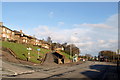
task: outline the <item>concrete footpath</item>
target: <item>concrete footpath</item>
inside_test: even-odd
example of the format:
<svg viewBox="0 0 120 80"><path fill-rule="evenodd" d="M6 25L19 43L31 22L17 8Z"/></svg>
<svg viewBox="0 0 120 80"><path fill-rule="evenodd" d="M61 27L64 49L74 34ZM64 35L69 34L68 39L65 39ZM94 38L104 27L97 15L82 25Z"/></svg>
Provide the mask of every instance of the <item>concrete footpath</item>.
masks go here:
<svg viewBox="0 0 120 80"><path fill-rule="evenodd" d="M61 78L63 80L76 80L76 78L78 78L77 80L120 80L119 75L117 71L117 67L116 64L111 63L99 62L86 62L82 64L69 64L71 65L64 64L60 66L61 65L51 66L52 67L46 66L30 66L18 64L3 62L4 67L3 68L3 79L1 80L11 80L9 79L14 80L40 80L44 78L48 78L46 80L49 78L50 79L52 80L53 78L57 80L59 79L57 78ZM82 79L83 78L85 79Z"/></svg>
<svg viewBox="0 0 120 80"><path fill-rule="evenodd" d="M29 67L21 65L14 64L16 63L4 62L2 60L2 67L3 65L2 70L2 77L6 77L18 75L22 74L35 72L33 69L28 66Z"/></svg>

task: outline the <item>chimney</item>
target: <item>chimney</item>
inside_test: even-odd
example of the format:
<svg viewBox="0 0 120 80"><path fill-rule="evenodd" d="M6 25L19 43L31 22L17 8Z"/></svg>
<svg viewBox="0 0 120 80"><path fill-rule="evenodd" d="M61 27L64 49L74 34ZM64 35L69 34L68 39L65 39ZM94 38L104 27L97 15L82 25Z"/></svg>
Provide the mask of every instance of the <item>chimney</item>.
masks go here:
<svg viewBox="0 0 120 80"><path fill-rule="evenodd" d="M23 33L21 29L20 32L21 33Z"/></svg>
<svg viewBox="0 0 120 80"><path fill-rule="evenodd" d="M0 22L0 26L3 26L3 22Z"/></svg>

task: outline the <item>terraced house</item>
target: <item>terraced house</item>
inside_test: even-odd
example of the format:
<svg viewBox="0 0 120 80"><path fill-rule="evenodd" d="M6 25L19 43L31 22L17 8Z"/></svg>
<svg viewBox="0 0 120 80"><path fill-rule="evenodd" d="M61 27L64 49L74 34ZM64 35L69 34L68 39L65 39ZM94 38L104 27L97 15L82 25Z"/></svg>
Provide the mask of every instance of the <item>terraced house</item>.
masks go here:
<svg viewBox="0 0 120 80"><path fill-rule="evenodd" d="M23 30L18 31L14 30L15 34L15 41L19 43L31 44L34 45L40 45L40 43L38 39L32 36L24 34L22 31Z"/></svg>
<svg viewBox="0 0 120 80"><path fill-rule="evenodd" d="M10 41L19 43L28 44L40 46L44 48L49 49L50 47L50 46L47 42L40 40L39 40L36 38L32 36L24 34L21 29L20 31L14 30L14 31L10 29L5 26L4 27L2 22L0 22L0 34L1 32L0 36L0 40L6 41Z"/></svg>
<svg viewBox="0 0 120 80"><path fill-rule="evenodd" d="M14 31L13 31L10 29L2 25L4 24L1 22L0 23L0 30L1 34L0 35L0 39L3 40L8 41L6 40L10 41L14 40L14 35L15 35Z"/></svg>
<svg viewBox="0 0 120 80"><path fill-rule="evenodd" d="M28 35L26 35L21 31L23 30L18 31L14 30L15 36L16 37L14 37L16 42L21 43L28 43L27 36Z"/></svg>

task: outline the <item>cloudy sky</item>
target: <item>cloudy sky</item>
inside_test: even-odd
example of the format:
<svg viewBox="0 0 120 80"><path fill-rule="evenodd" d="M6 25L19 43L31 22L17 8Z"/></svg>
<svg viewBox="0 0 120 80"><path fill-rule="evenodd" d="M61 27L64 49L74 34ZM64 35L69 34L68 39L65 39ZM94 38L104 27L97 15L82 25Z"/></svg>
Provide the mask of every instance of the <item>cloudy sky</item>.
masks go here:
<svg viewBox="0 0 120 80"><path fill-rule="evenodd" d="M2 5L2 14L3 12L2 18L4 25L11 29L16 30L23 30L23 32L29 35L34 35L39 39L45 39L49 36L52 38L53 42L57 42L62 43L66 42L70 44L74 44L78 47L80 48L82 56L83 55L87 53L88 53L92 55L97 55L99 51L104 50L111 50L115 51L117 49L118 45L117 41L118 37L118 3L116 2L29 2L17 2L19 3L13 2L3 2Z"/></svg>

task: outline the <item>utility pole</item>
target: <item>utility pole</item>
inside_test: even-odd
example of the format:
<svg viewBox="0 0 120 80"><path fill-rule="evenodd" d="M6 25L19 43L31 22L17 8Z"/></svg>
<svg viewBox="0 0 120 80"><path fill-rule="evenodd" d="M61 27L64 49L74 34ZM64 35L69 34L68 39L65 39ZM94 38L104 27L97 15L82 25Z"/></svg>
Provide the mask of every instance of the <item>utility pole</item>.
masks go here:
<svg viewBox="0 0 120 80"><path fill-rule="evenodd" d="M70 61L71 59L71 51L72 53L71 47L71 43L70 46Z"/></svg>
<svg viewBox="0 0 120 80"><path fill-rule="evenodd" d="M74 56L72 52L73 52L72 47L73 47L71 43L70 48L70 60L71 58L73 62L73 56ZM79 33L74 33L76 35ZM74 42L73 41L73 43L74 43Z"/></svg>
<svg viewBox="0 0 120 80"><path fill-rule="evenodd" d="M119 54L120 56L119 52L120 54L120 49L117 49L116 53L118 56L118 62L119 60Z"/></svg>
<svg viewBox="0 0 120 80"><path fill-rule="evenodd" d="M119 57L120 49L118 49L118 60L119 62Z"/></svg>

